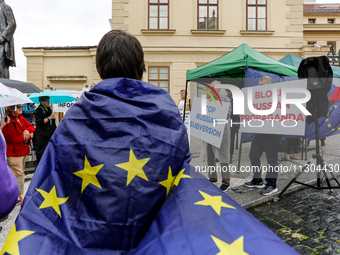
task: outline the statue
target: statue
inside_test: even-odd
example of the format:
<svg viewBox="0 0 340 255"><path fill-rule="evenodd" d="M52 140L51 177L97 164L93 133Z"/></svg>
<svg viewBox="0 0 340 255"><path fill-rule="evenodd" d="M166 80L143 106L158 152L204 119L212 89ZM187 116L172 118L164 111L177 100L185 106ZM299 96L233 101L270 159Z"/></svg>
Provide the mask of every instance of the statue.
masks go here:
<svg viewBox="0 0 340 255"><path fill-rule="evenodd" d="M15 66L14 45L14 40L13 35L15 31L16 27L16 23L11 7L6 4L4 0L0 0L0 78L5 78L9 79L9 66Z"/></svg>

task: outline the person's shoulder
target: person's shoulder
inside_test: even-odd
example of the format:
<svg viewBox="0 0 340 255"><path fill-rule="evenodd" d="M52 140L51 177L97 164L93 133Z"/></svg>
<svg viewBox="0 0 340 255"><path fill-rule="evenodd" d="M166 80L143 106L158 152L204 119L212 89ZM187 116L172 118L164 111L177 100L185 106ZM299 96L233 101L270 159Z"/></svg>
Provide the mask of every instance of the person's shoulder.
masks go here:
<svg viewBox="0 0 340 255"><path fill-rule="evenodd" d="M6 2L2 8L3 12L8 13L12 13L12 9L8 4L7 6Z"/></svg>

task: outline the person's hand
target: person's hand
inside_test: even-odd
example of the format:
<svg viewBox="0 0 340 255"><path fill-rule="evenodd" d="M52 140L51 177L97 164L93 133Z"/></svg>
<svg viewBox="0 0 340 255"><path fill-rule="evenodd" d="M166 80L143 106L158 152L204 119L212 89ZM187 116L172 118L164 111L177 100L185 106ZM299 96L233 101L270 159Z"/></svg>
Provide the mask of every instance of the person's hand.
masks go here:
<svg viewBox="0 0 340 255"><path fill-rule="evenodd" d="M55 119L55 114L53 112L49 117L49 119Z"/></svg>
<svg viewBox="0 0 340 255"><path fill-rule="evenodd" d="M9 117L7 115L3 116L3 117L0 121L0 129L2 129L7 123L8 125L10 121L10 117ZM5 121L5 120L7 116L7 121Z"/></svg>
<svg viewBox="0 0 340 255"><path fill-rule="evenodd" d="M23 137L25 141L30 139L31 138L30 134L28 130L24 130L23 135Z"/></svg>

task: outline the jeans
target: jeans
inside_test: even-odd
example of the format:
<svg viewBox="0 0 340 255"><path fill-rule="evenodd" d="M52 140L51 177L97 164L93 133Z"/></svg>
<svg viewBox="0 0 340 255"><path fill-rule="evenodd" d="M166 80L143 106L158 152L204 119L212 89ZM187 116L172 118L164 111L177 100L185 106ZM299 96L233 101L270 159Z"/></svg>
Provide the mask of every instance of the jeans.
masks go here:
<svg viewBox="0 0 340 255"><path fill-rule="evenodd" d="M278 175L278 156L277 139L277 135L273 134L256 134L252 142L250 151L249 155L252 167L254 171L253 179L256 183L262 181L261 174L262 174L262 170L260 158L261 158L263 152L265 151L268 164L269 164L269 169L267 168L266 180L267 184L276 188L276 183Z"/></svg>

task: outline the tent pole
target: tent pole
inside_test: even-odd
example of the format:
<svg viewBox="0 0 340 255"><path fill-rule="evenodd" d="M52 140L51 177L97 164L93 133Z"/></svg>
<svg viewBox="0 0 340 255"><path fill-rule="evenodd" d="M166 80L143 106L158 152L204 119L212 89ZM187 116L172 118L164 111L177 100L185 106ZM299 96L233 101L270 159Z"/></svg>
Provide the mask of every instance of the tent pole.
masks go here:
<svg viewBox="0 0 340 255"><path fill-rule="evenodd" d="M186 81L185 96L184 106L183 111L183 122L185 122L185 110L186 106L187 94L188 85L188 81Z"/></svg>
<svg viewBox="0 0 340 255"><path fill-rule="evenodd" d="M240 173L240 167L241 159L242 145L242 134L241 132L240 144L239 153L238 164L237 173Z"/></svg>

